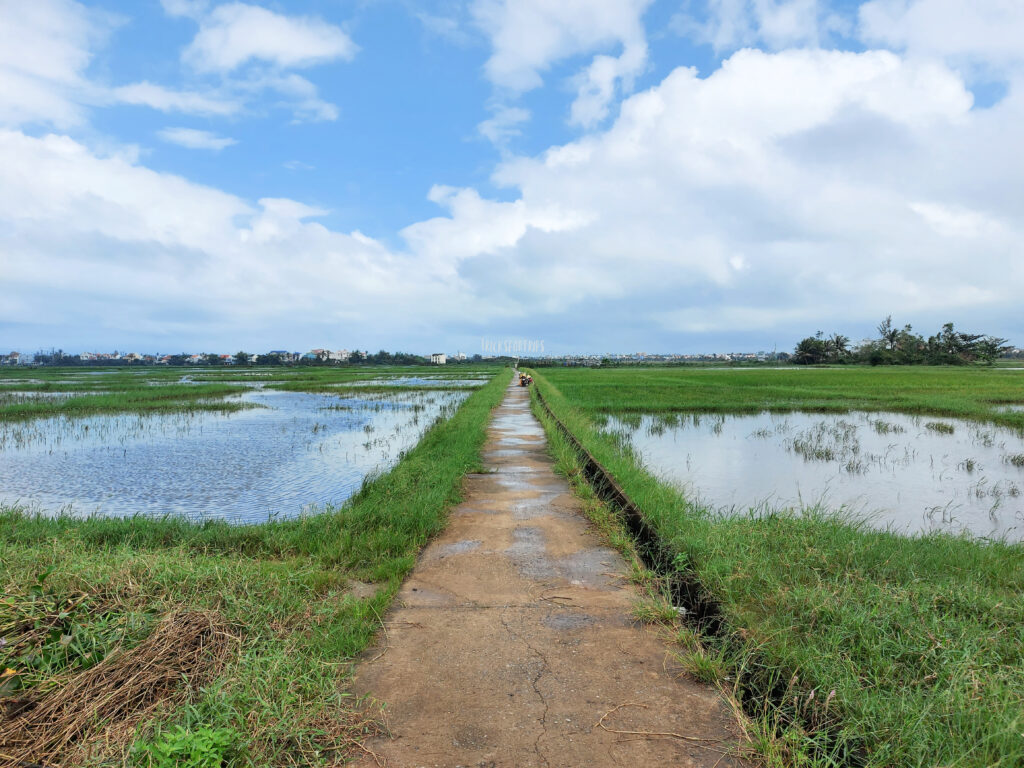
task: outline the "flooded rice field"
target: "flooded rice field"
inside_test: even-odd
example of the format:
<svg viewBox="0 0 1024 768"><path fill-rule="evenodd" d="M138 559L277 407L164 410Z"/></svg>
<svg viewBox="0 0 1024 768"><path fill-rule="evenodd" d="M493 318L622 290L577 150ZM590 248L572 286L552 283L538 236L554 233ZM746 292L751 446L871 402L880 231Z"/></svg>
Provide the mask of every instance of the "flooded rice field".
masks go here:
<svg viewBox="0 0 1024 768"><path fill-rule="evenodd" d="M705 505L725 512L821 506L843 510L873 525L910 534L930 531L965 532L976 537L1024 541L1024 435L1011 429L950 418L919 417L902 414L853 412L839 415L803 413L772 414L767 412L756 415L684 414L607 417L603 427L628 444L651 473L684 490Z"/></svg>
<svg viewBox="0 0 1024 768"><path fill-rule="evenodd" d="M341 503L354 493L367 475L390 468L438 418L447 418L470 393L455 391L414 391L352 396L299 393L256 387L235 398L251 407L234 413L187 412L144 415L127 413L74 418L58 416L0 424L0 504L17 505L52 513L63 509L75 514L128 515L180 514L195 519L217 518L238 522L261 522L271 518L294 517L313 507Z"/></svg>
<svg viewBox="0 0 1024 768"><path fill-rule="evenodd" d="M439 376L403 376L401 377L385 377L345 382L334 385L341 388L350 387L385 386L426 388L435 387L448 387L471 388L483 386L490 378L473 378L469 377L451 378Z"/></svg>

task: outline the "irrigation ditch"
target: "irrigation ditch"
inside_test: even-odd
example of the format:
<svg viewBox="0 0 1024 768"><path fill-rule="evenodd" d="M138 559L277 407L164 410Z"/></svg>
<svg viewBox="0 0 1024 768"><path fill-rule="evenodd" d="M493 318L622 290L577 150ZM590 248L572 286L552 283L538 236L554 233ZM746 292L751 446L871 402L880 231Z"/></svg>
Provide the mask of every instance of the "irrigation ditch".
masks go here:
<svg viewBox="0 0 1024 768"><path fill-rule="evenodd" d="M725 651L729 658L743 658L742 673L735 676L738 702L748 717L763 720L768 713L777 725L796 726L811 734L811 753L821 764L841 768L860 768L867 764L867 747L840 735L840 723L818 708L817 702L807 701L794 693L793 684L799 678L796 670L785 670L758 655L740 641L727 622L720 605L701 583L696 573L648 522L641 508L632 501L615 479L553 411L545 399L538 385L532 387L540 406L575 450L585 478L598 497L617 511L623 524L634 540L637 553L644 565L665 582L673 607L684 609L683 618L706 642Z"/></svg>

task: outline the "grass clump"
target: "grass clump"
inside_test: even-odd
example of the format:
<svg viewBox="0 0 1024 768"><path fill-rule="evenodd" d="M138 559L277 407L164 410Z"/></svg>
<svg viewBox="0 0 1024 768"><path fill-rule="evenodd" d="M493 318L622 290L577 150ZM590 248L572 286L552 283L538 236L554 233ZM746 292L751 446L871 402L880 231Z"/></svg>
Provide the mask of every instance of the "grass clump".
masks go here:
<svg viewBox="0 0 1024 768"><path fill-rule="evenodd" d="M36 655L56 649L67 635L98 638L87 670L83 661L91 646L84 645L66 658L54 653L44 670L19 660L17 698L23 701L9 731L0 732L0 752L29 763L60 756L66 764L99 766L106 760L135 766L309 766L334 764L359 751L359 740L380 727L375 707L348 694L344 684L354 657L370 643L390 602L423 545L444 526L447 508L458 501L463 474L479 469L490 413L502 397L509 376L501 374L473 393L449 419L435 424L390 472L371 479L342 507L292 520L237 526L215 521L192 523L182 519L45 517L11 509L0 511L0 622L8 648L19 642L18 660L31 645ZM142 688L151 695L111 697L133 705L80 725L63 703L72 692L83 702L86 690L105 691L113 681L125 692L132 678L119 675L150 668L170 669L168 681L154 680ZM215 642L217 665L188 671L178 663L145 664L140 656L177 648L167 659L192 659L182 648L208 647ZM39 737L33 715L66 725L53 739ZM16 641L32 632L32 642Z"/></svg>
<svg viewBox="0 0 1024 768"><path fill-rule="evenodd" d="M871 529L823 510L760 510L757 514L724 516L711 512L650 475L589 417L598 402L602 411L626 390L634 396L618 406L645 410L645 395L610 382L604 371L540 371L534 377L552 410L612 475L641 510L661 541L677 554L676 567L714 613L714 621L705 618L700 650L685 655L692 675L730 687L750 718L751 736L768 764L820 766L941 766L1010 768L1024 762L1024 547L1001 542L984 543L947 535L908 537ZM831 408L863 407L864 383L855 370L849 399L843 401L841 379L826 380ZM848 371L795 373L804 384L798 399L816 401L823 395L803 373L848 376ZM745 388L748 408L764 408L765 393ZM749 372L678 374L739 379ZM891 401L925 397L892 391L883 409L891 408ZM652 400L665 404L669 395L655 391ZM742 395L732 392L722 396L732 404ZM790 374L765 371L761 380ZM932 403L942 402L941 392L932 393Z"/></svg>

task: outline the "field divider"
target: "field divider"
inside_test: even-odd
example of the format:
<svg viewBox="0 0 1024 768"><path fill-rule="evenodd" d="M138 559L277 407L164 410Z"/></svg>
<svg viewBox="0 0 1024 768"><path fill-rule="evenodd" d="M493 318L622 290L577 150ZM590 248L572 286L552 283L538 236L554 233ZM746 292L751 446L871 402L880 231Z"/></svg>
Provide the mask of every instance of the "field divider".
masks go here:
<svg viewBox="0 0 1024 768"><path fill-rule="evenodd" d="M720 609L690 574L678 570L675 566L676 554L649 524L639 506L633 502L608 470L592 454L552 410L538 387L534 384L534 393L543 409L578 453L585 478L601 499L621 511L628 530L636 542L638 551L645 566L667 580L674 605L684 607L689 617L699 625L702 631L718 635L722 630L722 615Z"/></svg>
<svg viewBox="0 0 1024 768"><path fill-rule="evenodd" d="M743 679L736 675L737 690L732 693L736 702L749 717L763 722L770 717L776 724L798 725L818 733L821 764L841 768L859 768L867 763L863 746L839 739L836 724L824 726L793 711L786 701L790 688L786 681L796 677L791 670L782 670L734 637L719 604L703 586L692 568L679 569L677 554L648 522L642 510L628 495L613 476L554 412L535 382L533 389L538 403L577 453L584 476L599 498L621 512L623 522L636 543L637 552L645 566L665 582L674 607L684 609L682 617L694 626L700 635L716 642L746 658Z"/></svg>

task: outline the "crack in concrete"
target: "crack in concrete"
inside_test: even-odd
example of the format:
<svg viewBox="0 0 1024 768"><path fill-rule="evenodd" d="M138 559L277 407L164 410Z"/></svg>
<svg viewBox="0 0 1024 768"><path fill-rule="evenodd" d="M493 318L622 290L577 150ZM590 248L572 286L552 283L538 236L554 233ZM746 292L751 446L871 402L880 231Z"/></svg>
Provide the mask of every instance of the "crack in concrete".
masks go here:
<svg viewBox="0 0 1024 768"><path fill-rule="evenodd" d="M540 743L547 735L547 717L549 713L549 705L538 684L545 671L551 672L546 656L536 648L523 636L513 631L506 620L505 615L508 609L508 605L501 613L500 618L502 625L510 636L524 644L528 650L538 657L542 663L536 675L531 678L531 687L545 709L539 720L541 730L534 742L534 752L546 767L551 765L540 748Z"/></svg>

